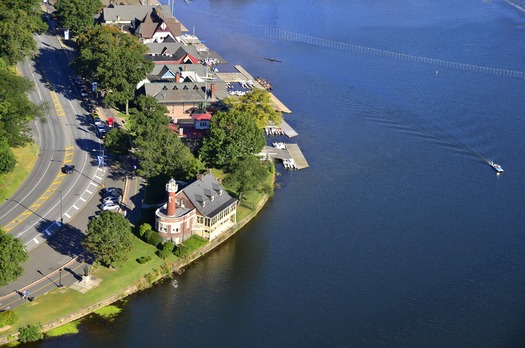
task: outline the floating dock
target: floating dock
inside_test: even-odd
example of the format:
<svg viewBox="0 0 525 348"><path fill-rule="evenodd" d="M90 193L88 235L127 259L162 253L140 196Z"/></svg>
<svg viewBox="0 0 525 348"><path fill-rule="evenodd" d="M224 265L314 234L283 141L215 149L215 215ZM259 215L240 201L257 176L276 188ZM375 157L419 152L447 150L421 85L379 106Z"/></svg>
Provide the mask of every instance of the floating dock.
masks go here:
<svg viewBox="0 0 525 348"><path fill-rule="evenodd" d="M304 169L309 167L309 166L302 152L297 144L285 144L285 149L269 146L265 146L259 156L270 159L275 160L275 159L283 161L286 169Z"/></svg>

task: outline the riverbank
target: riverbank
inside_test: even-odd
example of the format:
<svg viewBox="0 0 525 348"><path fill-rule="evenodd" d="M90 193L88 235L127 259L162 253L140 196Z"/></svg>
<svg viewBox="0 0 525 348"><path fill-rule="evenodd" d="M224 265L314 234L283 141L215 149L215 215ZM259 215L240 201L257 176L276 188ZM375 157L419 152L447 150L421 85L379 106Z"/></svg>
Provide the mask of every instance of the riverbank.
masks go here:
<svg viewBox="0 0 525 348"><path fill-rule="evenodd" d="M154 267L145 268L139 280L128 283L124 282L127 286L117 289L111 294L105 296L103 300L99 300L89 304L85 304L82 308L66 314L55 319L38 324L44 333L68 323L77 320L94 312L101 308L123 299L128 296L139 291L144 290L152 286L157 282L169 276L174 273L179 273L194 262L219 246L235 234L258 214L269 199L269 195L264 195L251 213L239 221L222 235L216 239L196 250L186 257L175 261L169 260L166 263L158 262L158 268ZM25 305L27 311L32 311L35 307L29 308L29 306L48 305L42 302L47 298L56 307L56 302L52 295L59 298L63 297L66 291L75 291L71 289L59 288L51 293L49 297L43 296L41 301ZM18 333L14 327L5 331L0 338L1 345L16 341L18 338ZM27 322L21 321L18 326L23 326ZM95 271L93 275L96 279L99 274ZM110 272L104 270L108 277ZM134 264L135 260L128 260Z"/></svg>

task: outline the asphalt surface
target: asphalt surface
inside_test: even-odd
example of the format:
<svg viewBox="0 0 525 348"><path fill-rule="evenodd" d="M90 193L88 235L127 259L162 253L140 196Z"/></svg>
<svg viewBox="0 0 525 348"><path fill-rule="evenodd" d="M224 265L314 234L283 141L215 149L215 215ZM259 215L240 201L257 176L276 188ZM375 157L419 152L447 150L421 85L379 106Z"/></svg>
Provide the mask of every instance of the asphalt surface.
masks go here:
<svg viewBox="0 0 525 348"><path fill-rule="evenodd" d="M95 128L90 119L86 103L81 94L80 85L75 82L75 74L68 65L74 52L53 34L35 36L38 48L37 56L32 60L27 60L18 66L20 73L35 83L35 90L29 97L35 103L48 102L49 108L45 122L35 121L33 125L34 140L40 147L40 153L34 168L20 189L0 206L0 224L9 233L21 239L29 253L29 259L24 265L24 275L0 289L0 310L16 307L27 301L22 294L27 290L30 297L37 297L51 290L80 281L86 265L90 263L80 244L90 218L99 210L101 196L98 191L104 187L119 187L124 189L122 212L133 223L140 214L140 203L144 194L144 181L135 177L129 163L120 164L109 158L102 165L98 160L98 156L106 157L103 150L102 142L96 136ZM99 108L101 118L114 117L116 127L123 125L114 110ZM62 174L61 169L64 164L75 165L75 170L70 174Z"/></svg>

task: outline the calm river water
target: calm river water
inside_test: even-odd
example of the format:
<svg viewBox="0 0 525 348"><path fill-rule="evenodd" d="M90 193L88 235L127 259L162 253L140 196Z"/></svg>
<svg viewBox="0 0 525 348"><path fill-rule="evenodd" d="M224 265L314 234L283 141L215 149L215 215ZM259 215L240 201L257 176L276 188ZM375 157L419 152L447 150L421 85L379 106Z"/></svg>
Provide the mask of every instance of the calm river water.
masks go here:
<svg viewBox="0 0 525 348"><path fill-rule="evenodd" d="M525 139L524 135L525 81L471 65L525 72L525 14L501 0L352 0L194 0L188 4L178 1L174 14L210 47L220 53L225 59L271 81L276 95L294 112L284 118L301 134L290 141L299 144L311 168L294 172L281 171L275 196L256 219L231 240L179 276L177 289L169 281L129 298L122 313L111 325L85 320L78 335L39 342L39 347L295 347L525 347ZM500 162L506 172L498 177L484 159ZM280 29L281 39L269 34L267 28ZM275 57L283 63L271 63L263 57ZM459 67L446 62L470 64ZM381 53L377 50L406 54Z"/></svg>

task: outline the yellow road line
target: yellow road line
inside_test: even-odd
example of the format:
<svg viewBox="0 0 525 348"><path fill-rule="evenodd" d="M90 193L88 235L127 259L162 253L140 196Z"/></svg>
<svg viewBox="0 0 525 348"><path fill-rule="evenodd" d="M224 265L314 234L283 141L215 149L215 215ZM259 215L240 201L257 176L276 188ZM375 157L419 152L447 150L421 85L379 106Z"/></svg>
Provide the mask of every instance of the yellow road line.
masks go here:
<svg viewBox="0 0 525 348"><path fill-rule="evenodd" d="M4 231L8 232L27 219L30 215L34 213L56 192L63 180L65 175L61 172L59 172L56 177L54 181L38 199L30 206L23 212L5 226L4 227ZM50 92L56 112L58 116L65 116L64 111L61 105L55 92L53 91ZM74 146L65 147L65 151L63 163L65 164L69 164L73 162L74 154Z"/></svg>
<svg viewBox="0 0 525 348"><path fill-rule="evenodd" d="M57 116L62 117L60 116L65 116L65 113L63 109L56 93L57 92L51 91L50 93Z"/></svg>

